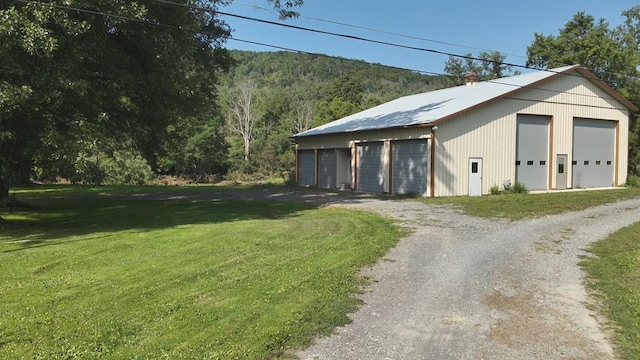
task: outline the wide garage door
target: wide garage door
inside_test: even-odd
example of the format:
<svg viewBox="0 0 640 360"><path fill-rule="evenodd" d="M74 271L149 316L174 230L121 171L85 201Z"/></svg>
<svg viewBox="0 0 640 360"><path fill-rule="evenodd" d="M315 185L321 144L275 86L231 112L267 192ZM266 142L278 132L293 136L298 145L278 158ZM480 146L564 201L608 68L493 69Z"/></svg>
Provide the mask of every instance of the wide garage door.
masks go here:
<svg viewBox="0 0 640 360"><path fill-rule="evenodd" d="M299 185L306 186L315 186L315 173L316 169L315 162L315 150L302 150L298 152L298 181Z"/></svg>
<svg viewBox="0 0 640 360"><path fill-rule="evenodd" d="M549 124L550 122L549 117L543 116L517 115L517 140L516 163L516 180L524 185L531 190L546 190L548 186L548 174Z"/></svg>
<svg viewBox="0 0 640 360"><path fill-rule="evenodd" d="M615 178L614 174L615 170L615 131L617 123L612 121L585 119L574 119L573 136L573 155L572 180L574 188L606 187L614 185Z"/></svg>
<svg viewBox="0 0 640 360"><path fill-rule="evenodd" d="M358 145L357 174L357 191L381 193L384 192L384 181L383 152L383 143L370 143Z"/></svg>
<svg viewBox="0 0 640 360"><path fill-rule="evenodd" d="M397 141L392 143L392 152L393 156L392 169L392 188L394 194L412 194L427 195L428 157L428 144L426 140L409 140L407 141Z"/></svg>
<svg viewBox="0 0 640 360"><path fill-rule="evenodd" d="M318 155L319 167L319 182L318 186L324 188L336 188L336 176L337 172L336 167L336 152L333 148L329 150L320 150Z"/></svg>

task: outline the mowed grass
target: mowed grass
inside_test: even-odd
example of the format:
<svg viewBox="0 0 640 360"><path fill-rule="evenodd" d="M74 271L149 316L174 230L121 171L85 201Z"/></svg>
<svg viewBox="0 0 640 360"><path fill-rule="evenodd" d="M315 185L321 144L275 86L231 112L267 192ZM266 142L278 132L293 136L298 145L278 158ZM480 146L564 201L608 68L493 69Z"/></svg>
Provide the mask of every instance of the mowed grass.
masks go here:
<svg viewBox="0 0 640 360"><path fill-rule="evenodd" d="M604 204L640 197L640 188L622 188L622 189L544 193L536 194L506 194L477 197L423 198L419 200L429 204L446 204L459 207L463 212L469 215L483 217L506 218L513 220L519 220L540 217L574 211L578 211Z"/></svg>
<svg viewBox="0 0 640 360"><path fill-rule="evenodd" d="M606 239L594 244L590 250L594 257L587 257L581 264L589 276L588 285L599 299L604 307L603 311L613 323L614 339L619 355L622 359L640 359L640 222L615 233Z"/></svg>
<svg viewBox="0 0 640 360"><path fill-rule="evenodd" d="M212 194L242 191L263 190L277 188L284 188L284 185L269 184L247 185L226 185L204 184L194 184L174 186L160 185L111 185L95 186L85 185L57 184L39 185L40 184L10 190L11 194L20 197L38 197L47 196L51 197L72 196L76 197L83 196L110 195L161 194L165 193L178 194Z"/></svg>
<svg viewBox="0 0 640 360"><path fill-rule="evenodd" d="M287 350L306 344L315 336L329 333L337 326L348 322L346 314L356 309L359 303L354 297L365 281L357 272L364 266L373 264L404 234L388 220L366 213L334 208L313 208L305 204L236 200L202 201L150 200L41 196L26 199L32 210L0 213L6 220L0 226L0 359L101 358L128 359L264 359L288 357ZM27 189L18 195L30 195Z"/></svg>

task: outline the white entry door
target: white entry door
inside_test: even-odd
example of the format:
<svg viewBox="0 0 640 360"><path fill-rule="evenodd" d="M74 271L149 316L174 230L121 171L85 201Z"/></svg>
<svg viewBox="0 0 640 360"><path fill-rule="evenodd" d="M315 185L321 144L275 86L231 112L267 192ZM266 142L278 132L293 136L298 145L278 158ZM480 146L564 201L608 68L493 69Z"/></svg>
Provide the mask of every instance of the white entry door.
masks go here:
<svg viewBox="0 0 640 360"><path fill-rule="evenodd" d="M482 196L482 158L469 158L469 196Z"/></svg>

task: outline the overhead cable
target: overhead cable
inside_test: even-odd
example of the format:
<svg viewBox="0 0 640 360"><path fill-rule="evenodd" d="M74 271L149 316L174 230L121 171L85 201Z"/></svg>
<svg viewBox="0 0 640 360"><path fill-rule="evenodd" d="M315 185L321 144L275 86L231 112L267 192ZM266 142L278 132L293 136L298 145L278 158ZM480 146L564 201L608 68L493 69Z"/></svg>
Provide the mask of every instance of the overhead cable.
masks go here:
<svg viewBox="0 0 640 360"><path fill-rule="evenodd" d="M156 22L102 12L98 11L79 8L64 5L60 5L28 0L15 0L23 3L32 4L69 11L92 14L104 17L111 17L147 25L188 32L195 34L212 34L205 31L195 30L181 26L167 25ZM259 42L241 39L229 35L228 39L240 42L273 48L286 51L326 57L335 58L335 56L295 49ZM423 74L438 76L452 77L451 75L407 68L379 64L382 66L402 70L406 70ZM557 93L561 93L587 97L599 97L595 95L582 94L543 88L526 86L528 88ZM561 75L583 77L589 79L591 78L576 74L565 73L557 71L545 69L535 69L539 71L544 71ZM524 86L500 82L498 78L494 80L486 80L485 82L493 83L510 86L517 88L524 88ZM155 0L158 2L185 6L182 4L178 4L163 0ZM359 60L339 58L343 60L363 62ZM595 77L590 80L603 81ZM612 98L605 98L603 99L616 100ZM521 101L527 99L517 99ZM214 11L209 9L205 11Z"/></svg>
<svg viewBox="0 0 640 360"><path fill-rule="evenodd" d="M410 39L450 46L493 53L497 52L501 54L526 59L526 56L503 52L499 51L459 44L417 36L399 33L358 25L332 20L309 16L299 15L297 19L305 19L353 28L363 30ZM234 0L234 4L261 10L278 17L279 15L267 8L261 6L242 3Z"/></svg>

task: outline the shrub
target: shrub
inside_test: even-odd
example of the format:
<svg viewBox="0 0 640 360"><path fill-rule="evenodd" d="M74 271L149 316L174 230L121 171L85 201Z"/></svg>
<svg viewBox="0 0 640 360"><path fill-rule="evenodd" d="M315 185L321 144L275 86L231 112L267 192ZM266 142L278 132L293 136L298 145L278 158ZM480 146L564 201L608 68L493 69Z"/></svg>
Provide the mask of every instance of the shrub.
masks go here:
<svg viewBox="0 0 640 360"><path fill-rule="evenodd" d="M139 185L144 184L154 179L155 175L146 159L140 155L130 151L114 151L113 156L104 160L100 165L105 174L105 183L111 185Z"/></svg>
<svg viewBox="0 0 640 360"><path fill-rule="evenodd" d="M105 180L105 172L93 159L85 158L81 154L74 165L74 172L70 178L71 183L76 184L80 183L94 186L103 184Z"/></svg>
<svg viewBox="0 0 640 360"><path fill-rule="evenodd" d="M524 194L528 193L528 189L526 188L525 184L521 183L522 182L515 181L511 186L509 190L509 193L520 194Z"/></svg>
<svg viewBox="0 0 640 360"><path fill-rule="evenodd" d="M284 170L282 171L281 172L281 176L284 182L284 184L291 186L296 185L296 175L295 171Z"/></svg>
<svg viewBox="0 0 640 360"><path fill-rule="evenodd" d="M625 184L626 187L640 187L640 177L638 176L629 176Z"/></svg>
<svg viewBox="0 0 640 360"><path fill-rule="evenodd" d="M492 185L490 189L490 194L493 195L499 195L500 193L500 189L498 185Z"/></svg>

